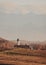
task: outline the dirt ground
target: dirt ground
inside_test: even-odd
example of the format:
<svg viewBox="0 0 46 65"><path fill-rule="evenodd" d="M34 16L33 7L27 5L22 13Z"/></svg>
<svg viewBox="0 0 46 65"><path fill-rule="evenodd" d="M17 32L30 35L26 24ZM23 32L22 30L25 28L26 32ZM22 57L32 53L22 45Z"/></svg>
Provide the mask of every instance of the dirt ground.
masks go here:
<svg viewBox="0 0 46 65"><path fill-rule="evenodd" d="M23 49L15 49L13 50L7 51L3 52L5 51L1 52L0 53L0 65L46 65L46 51L39 51L37 50L33 51L29 50L28 48L26 52L26 48L25 50ZM23 54L21 55L22 54L17 54L15 53L19 53L18 52ZM31 54L32 55L25 55L27 54ZM24 56L23 53L26 53ZM14 54L9 53L12 52ZM30 53L28 52L30 51ZM8 53L7 54L7 52L8 52ZM33 56L33 54L34 54L34 55ZM39 55L40 54L42 55Z"/></svg>

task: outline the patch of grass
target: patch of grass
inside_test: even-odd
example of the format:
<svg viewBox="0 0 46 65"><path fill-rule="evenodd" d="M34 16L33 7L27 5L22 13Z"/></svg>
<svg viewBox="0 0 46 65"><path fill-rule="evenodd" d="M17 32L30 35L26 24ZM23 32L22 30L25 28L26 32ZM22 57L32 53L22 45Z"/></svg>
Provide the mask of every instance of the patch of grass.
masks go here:
<svg viewBox="0 0 46 65"><path fill-rule="evenodd" d="M35 56L46 57L46 49L45 51L41 50L36 50L24 49L20 48L16 48L12 50L9 50L1 52L2 53L10 55L20 55L31 56Z"/></svg>

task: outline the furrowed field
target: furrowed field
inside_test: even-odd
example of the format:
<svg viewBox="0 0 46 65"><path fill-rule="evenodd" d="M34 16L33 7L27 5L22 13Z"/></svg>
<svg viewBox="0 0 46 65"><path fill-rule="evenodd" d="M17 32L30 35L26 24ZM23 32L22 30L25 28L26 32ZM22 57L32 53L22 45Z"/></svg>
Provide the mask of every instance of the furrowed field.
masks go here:
<svg viewBox="0 0 46 65"><path fill-rule="evenodd" d="M46 65L46 50L33 50L22 48L14 48L13 50L1 51L0 52L0 65Z"/></svg>

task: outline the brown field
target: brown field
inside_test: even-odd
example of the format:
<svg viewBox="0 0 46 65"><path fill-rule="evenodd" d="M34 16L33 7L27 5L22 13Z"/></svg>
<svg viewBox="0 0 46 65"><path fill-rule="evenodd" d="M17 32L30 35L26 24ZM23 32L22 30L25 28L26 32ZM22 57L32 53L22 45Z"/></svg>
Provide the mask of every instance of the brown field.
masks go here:
<svg viewBox="0 0 46 65"><path fill-rule="evenodd" d="M21 48L16 48L12 50L2 51L0 51L0 65L4 65L2 64L7 65L46 65L46 50L33 50Z"/></svg>

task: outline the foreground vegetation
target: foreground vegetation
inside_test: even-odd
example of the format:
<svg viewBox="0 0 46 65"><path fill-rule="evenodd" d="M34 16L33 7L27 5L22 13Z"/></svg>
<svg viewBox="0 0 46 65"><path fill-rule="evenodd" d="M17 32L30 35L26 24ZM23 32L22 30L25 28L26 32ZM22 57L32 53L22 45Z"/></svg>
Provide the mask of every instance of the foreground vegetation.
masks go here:
<svg viewBox="0 0 46 65"><path fill-rule="evenodd" d="M6 64L11 65L46 65L46 50L33 50L22 48L13 48L15 49L11 50L0 51L0 65L3 64L5 64L8 65Z"/></svg>

